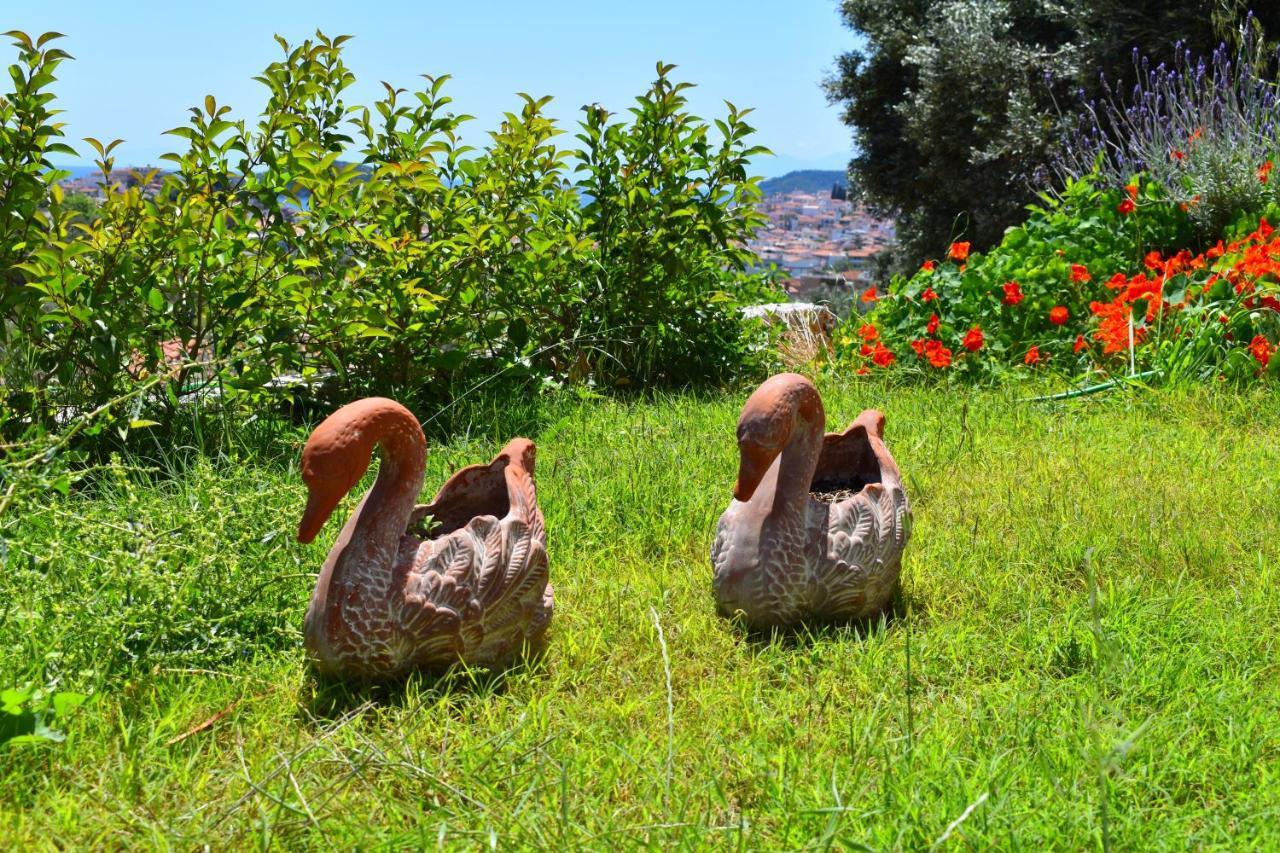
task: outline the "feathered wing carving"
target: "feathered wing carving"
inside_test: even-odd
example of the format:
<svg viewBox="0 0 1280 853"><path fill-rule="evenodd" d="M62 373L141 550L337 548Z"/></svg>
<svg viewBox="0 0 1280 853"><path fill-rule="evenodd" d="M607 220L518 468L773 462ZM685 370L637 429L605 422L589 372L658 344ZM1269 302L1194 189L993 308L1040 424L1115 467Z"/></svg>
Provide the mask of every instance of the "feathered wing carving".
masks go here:
<svg viewBox="0 0 1280 853"><path fill-rule="evenodd" d="M460 659L476 665L491 665L503 662L527 647L537 648L551 619L553 596L548 580L545 529L532 476L523 466L512 463L494 471L494 476L503 477L510 508L501 519L485 514L471 518L463 527L421 544L405 584L403 626L416 636L405 638L413 648L413 666L426 667L446 665Z"/></svg>
<svg viewBox="0 0 1280 853"><path fill-rule="evenodd" d="M853 497L830 505L828 509L828 552L819 565L820 583L826 594L819 606L822 613L855 618L869 616L880 609L898 580L902 554L906 544L909 506L905 492L900 486L876 483L867 486Z"/></svg>

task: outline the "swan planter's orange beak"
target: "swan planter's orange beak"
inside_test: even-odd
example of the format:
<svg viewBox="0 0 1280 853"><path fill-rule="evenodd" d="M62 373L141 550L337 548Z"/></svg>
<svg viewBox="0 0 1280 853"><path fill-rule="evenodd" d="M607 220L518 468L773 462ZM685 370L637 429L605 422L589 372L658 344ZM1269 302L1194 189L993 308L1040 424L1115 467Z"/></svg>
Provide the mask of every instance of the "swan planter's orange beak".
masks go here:
<svg viewBox="0 0 1280 853"><path fill-rule="evenodd" d="M320 531L341 500L345 492L335 488L326 488L322 486L309 486L309 496L297 533L297 540L303 544L311 543Z"/></svg>
<svg viewBox="0 0 1280 853"><path fill-rule="evenodd" d="M776 454L771 454L758 449L743 447L740 454L740 466L738 478L734 491L734 498L742 503L750 500L772 464Z"/></svg>

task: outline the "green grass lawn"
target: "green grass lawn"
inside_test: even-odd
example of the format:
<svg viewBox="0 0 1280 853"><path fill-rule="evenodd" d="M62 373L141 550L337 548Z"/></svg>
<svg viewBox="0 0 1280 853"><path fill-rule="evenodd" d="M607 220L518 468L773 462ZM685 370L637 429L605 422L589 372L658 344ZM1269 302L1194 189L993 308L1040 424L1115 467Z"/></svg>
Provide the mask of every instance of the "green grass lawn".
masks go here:
<svg viewBox="0 0 1280 853"><path fill-rule="evenodd" d="M737 469L733 427L746 392L716 398L676 396L652 403L557 402L530 429L539 446L538 486L546 518L557 609L545 658L498 675L471 673L348 694L316 687L301 653L300 628L312 581L339 525L305 548L292 540L304 493L290 457L195 463L169 477L122 469L88 491L0 521L5 542L0 604L0 687L35 681L94 695L64 723L65 743L0 747L0 846L347 847L537 847L897 848L1280 847L1280 395L1172 391L1050 404L1021 403L1008 392L828 384L824 385L830 427L841 427L867 405L887 411L886 438L905 475L915 517L896 614L864 628L836 627L768 639L751 638L713 614L708 547ZM481 430L431 452L427 491L457 466L489 458L506 437Z"/></svg>

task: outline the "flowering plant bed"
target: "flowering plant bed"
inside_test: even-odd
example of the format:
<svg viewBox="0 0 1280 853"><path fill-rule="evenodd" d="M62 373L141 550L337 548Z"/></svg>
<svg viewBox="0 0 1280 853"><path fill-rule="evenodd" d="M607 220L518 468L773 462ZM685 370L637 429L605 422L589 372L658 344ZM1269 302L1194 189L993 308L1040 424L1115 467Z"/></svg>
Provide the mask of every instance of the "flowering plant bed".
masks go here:
<svg viewBox="0 0 1280 853"><path fill-rule="evenodd" d="M930 374L957 372L973 377L1049 367L1072 373L1093 371L1119 373L1152 368L1167 376L1250 380L1280 372L1280 359L1272 360L1280 333L1280 242L1266 216L1236 222L1233 235L1197 252L1185 248L1163 251L1161 247L1187 245L1195 241L1186 205L1170 202L1159 185L1136 179L1121 190L1099 190L1088 179L1070 182L1060 198L1045 197L1024 225L1009 229L1001 244L985 255L971 253L968 242L953 242L944 259L926 260L914 275L896 278L868 315L853 318L836 336L838 351L862 374L896 365Z"/></svg>

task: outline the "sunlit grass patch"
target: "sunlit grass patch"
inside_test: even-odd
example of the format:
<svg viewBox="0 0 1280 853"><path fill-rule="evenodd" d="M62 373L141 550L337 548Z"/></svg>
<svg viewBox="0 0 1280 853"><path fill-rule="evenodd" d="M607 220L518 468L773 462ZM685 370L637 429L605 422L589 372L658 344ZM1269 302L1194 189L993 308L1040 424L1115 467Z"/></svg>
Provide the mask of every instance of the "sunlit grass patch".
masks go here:
<svg viewBox="0 0 1280 853"><path fill-rule="evenodd" d="M546 656L503 673L470 673L352 692L316 684L304 665L299 630L313 578L334 531L305 548L291 538L304 491L289 461L195 462L181 470L103 478L83 495L49 501L5 525L6 556L0 579L0 667L6 681L93 694L65 720L66 742L7 748L0 784L5 845L341 846L726 846L797 848L835 840L877 848L927 847L942 837L978 847L1186 846L1267 847L1280 843L1280 436L1275 395L1175 391L1038 405L1018 401L1016 392L826 384L823 388L832 429L871 405L887 411L886 438L904 473L916 517L897 611L870 626L816 627L786 636L751 637L714 616L707 549L736 471L733 428L744 394L554 404L536 421L539 497L546 515L557 610ZM455 467L490 457L504 438L477 427L469 439L431 448L428 491Z"/></svg>

